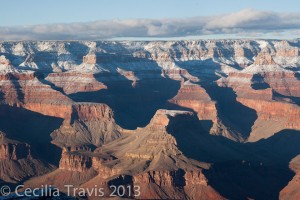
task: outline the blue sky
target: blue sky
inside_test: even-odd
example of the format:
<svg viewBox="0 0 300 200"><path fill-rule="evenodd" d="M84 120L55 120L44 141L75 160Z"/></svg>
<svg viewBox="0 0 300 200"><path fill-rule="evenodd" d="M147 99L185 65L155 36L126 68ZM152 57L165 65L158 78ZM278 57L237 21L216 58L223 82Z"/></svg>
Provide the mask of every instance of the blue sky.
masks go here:
<svg viewBox="0 0 300 200"><path fill-rule="evenodd" d="M209 0L25 0L9 0L1 2L0 26L21 25L26 25L63 22L84 22L105 19L122 19L145 18L181 18L199 16L206 16L222 14L238 11L247 8L252 8L258 10L284 12L296 12L300 10L300 1L296 0Z"/></svg>
<svg viewBox="0 0 300 200"><path fill-rule="evenodd" d="M216 35L219 37L258 37L295 37L299 34L300 16L300 1L294 0L207 0L97 0L10 0L1 2L0 23L0 37L7 39L95 39L126 37L172 37L203 36L207 37ZM262 28L265 22L268 28ZM150 19L147 21L141 21L141 19ZM77 32L76 36L71 32ZM223 26L222 19L225 25Z"/></svg>

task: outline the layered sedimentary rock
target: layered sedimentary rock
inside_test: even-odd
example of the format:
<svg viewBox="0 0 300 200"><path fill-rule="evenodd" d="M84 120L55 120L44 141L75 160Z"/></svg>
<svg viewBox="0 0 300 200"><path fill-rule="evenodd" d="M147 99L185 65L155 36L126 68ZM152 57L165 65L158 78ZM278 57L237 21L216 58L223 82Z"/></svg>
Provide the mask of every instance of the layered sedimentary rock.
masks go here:
<svg viewBox="0 0 300 200"><path fill-rule="evenodd" d="M85 172L86 171L92 166L92 161L90 157L88 156L78 154L70 152L63 151L59 166L60 169L65 169L71 171Z"/></svg>
<svg viewBox="0 0 300 200"><path fill-rule="evenodd" d="M97 63L97 59L95 54L91 54L93 55L87 55L83 57L83 63L90 64L96 64Z"/></svg>
<svg viewBox="0 0 300 200"><path fill-rule="evenodd" d="M2 95L1 99L3 103L10 105L14 105L20 107L47 115L52 116L63 118L70 116L72 100L58 91L52 88L48 85L42 83L37 77L34 73L10 73L1 76L1 86L0 91Z"/></svg>
<svg viewBox="0 0 300 200"><path fill-rule="evenodd" d="M181 87L177 95L170 100L170 102L183 107L191 109L197 113L199 120L204 120L213 122L212 127L206 127L211 134L218 135L222 135L231 139L236 140L236 135L230 131L223 123L219 116L217 108L216 102L210 98L205 89L200 86L201 85L194 83L189 82L191 81L185 81L187 82L182 82Z"/></svg>
<svg viewBox="0 0 300 200"><path fill-rule="evenodd" d="M206 92L200 85L194 84L188 81L181 84L181 87L177 95L170 100L172 103L185 107L193 109L194 111L198 113L198 118L201 120L211 120L215 122L217 119L217 109L215 103L209 96Z"/></svg>
<svg viewBox="0 0 300 200"><path fill-rule="evenodd" d="M115 123L112 110L108 106L104 104L88 103L80 103L76 104L73 104L71 117L70 119L66 119L59 129L55 130L51 135L53 139L53 143L61 147L68 147L86 145L90 145L99 146L103 144L118 138L121 134L122 129Z"/></svg>
<svg viewBox="0 0 300 200"><path fill-rule="evenodd" d="M283 136L285 129L300 129L299 108L300 87L299 72L300 61L299 54L299 40L284 41L272 40L201 40L197 41L166 41L134 42L118 41L44 41L0 42L0 93L1 105L32 111L31 116L37 113L62 119L49 138L49 134L43 136L61 149L62 153L53 151L53 156L61 155L60 161L56 163L57 170L26 182L30 186L38 186L47 182L63 189L64 183L91 188L96 184L105 188L106 194L110 193L109 185L141 186L141 198L210 199L220 199L224 197L262 197L254 192L248 193L242 185L236 196L231 196L226 193L226 180L213 187L210 182L211 178L206 172L213 170L210 165L199 161L223 162L233 159L238 163L242 163L240 159L249 158L261 163L259 170L263 171L264 161L271 164L266 169L277 171L285 166L290 154L284 156L283 166L273 166L271 161L279 152L260 155L267 150L260 145L265 142L277 144L275 140L282 141L286 137L297 141L297 135ZM12 130L16 127L7 127L4 123L0 123L0 128L4 127L23 142L6 141L0 144L1 180L14 183L21 182L26 178L43 174L55 168L37 159L43 158L47 163L49 155L41 151L44 157L34 158L31 148L38 135L31 135L28 129L28 138L19 136ZM297 197L297 174L282 193L282 199ZM255 172L256 167L249 164L243 168L245 173L251 172L254 180L260 180ZM239 180L239 167L237 171L230 180ZM235 143L246 141L254 142L250 144ZM281 188L271 188L276 192ZM300 153L294 150L291 154ZM5 111L0 114L5 117Z"/></svg>
<svg viewBox="0 0 300 200"><path fill-rule="evenodd" d="M0 131L0 179L7 182L16 183L33 176L37 176L50 171L53 170L54 167L46 164L32 157L30 147L30 145L13 140L7 138L5 133Z"/></svg>
<svg viewBox="0 0 300 200"><path fill-rule="evenodd" d="M170 123L170 118L180 115L193 115L191 112L158 110L153 118L147 127L138 129L132 133L109 144L105 145L94 152L96 157L98 153L108 153L107 151L114 150L110 152L115 158L110 161L103 161L104 165L111 167L115 170L115 176L118 174L127 174L132 176L132 185L140 187L141 195L137 198L179 198L184 199L189 198L196 199L196 197L203 199L209 197L212 199L222 199L222 197L211 188L208 184L202 169L208 167L208 165L191 161L182 154L178 149L176 139L166 131ZM194 191L195 188L203 189L199 193ZM112 166L111 163L117 163Z"/></svg>
<svg viewBox="0 0 300 200"><path fill-rule="evenodd" d="M62 89L66 94L70 94L80 92L89 92L96 91L107 88L104 84L97 81L92 74L84 74L76 72L72 73L73 72L70 72L66 73L52 73L48 75L45 79L53 84L57 87Z"/></svg>
<svg viewBox="0 0 300 200"><path fill-rule="evenodd" d="M7 139L4 133L2 132L0 132L0 143L1 141L0 150L0 159L17 160L25 158L29 158L31 157L30 152L30 147L28 144L22 143L15 141Z"/></svg>
<svg viewBox="0 0 300 200"><path fill-rule="evenodd" d="M237 100L244 105L255 110L258 114L258 118L252 128L252 132L250 134L249 141L256 141L262 138L266 138L281 130L286 128L293 129L299 129L300 113L300 107L288 98L277 101L276 92L288 96L297 97L297 94L300 82L295 77L295 73L279 72L268 72L255 74L239 72L240 73L230 73L228 77L219 80L218 84L223 87L232 87L237 95ZM285 78L293 77L293 80L285 79Z"/></svg>
<svg viewBox="0 0 300 200"><path fill-rule="evenodd" d="M170 124L170 118L180 115L193 115L193 113L184 111L180 111L158 110L148 126L134 130L130 133L103 146L98 148L94 151L87 148L70 148L64 150L60 162L59 170L54 173L47 175L48 182L55 183L55 177L60 173L66 170L73 173L78 173L77 177L81 176L85 173L89 174L91 171L95 171L99 174L93 177L85 183L81 183L83 187L94 187L92 183L96 183L102 187L107 189L106 196L112 192L108 189L111 184L124 185L128 185L133 188L138 187L140 192L134 191L130 196L140 194L135 198L151 198L149 199L158 198L203 199L223 199L223 197L219 194L210 186L202 170L210 168L208 164L190 160L183 155L178 149L175 138L167 132L167 128ZM46 178L42 177L34 180L25 183L30 186L35 185ZM73 181L72 177L65 180Z"/></svg>

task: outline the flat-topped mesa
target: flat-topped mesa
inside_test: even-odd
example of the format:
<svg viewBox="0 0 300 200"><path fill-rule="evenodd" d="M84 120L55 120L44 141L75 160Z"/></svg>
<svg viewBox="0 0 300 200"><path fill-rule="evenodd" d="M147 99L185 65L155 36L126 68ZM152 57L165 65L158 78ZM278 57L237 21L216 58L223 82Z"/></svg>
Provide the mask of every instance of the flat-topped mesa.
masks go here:
<svg viewBox="0 0 300 200"><path fill-rule="evenodd" d="M65 72L61 73L51 73L44 79L50 82L60 89L61 89L67 94L72 94L80 92L89 92L98 91L102 89L107 89L107 86L100 82L95 79L94 75L90 73L72 72Z"/></svg>
<svg viewBox="0 0 300 200"><path fill-rule="evenodd" d="M300 97L300 89L299 91L300 85L300 81L295 72L291 72L282 71L280 72L267 73L265 74L264 75L265 82L269 84L272 89L278 93L286 96L299 97Z"/></svg>
<svg viewBox="0 0 300 200"><path fill-rule="evenodd" d="M65 118L69 116L71 111L71 106L72 100L67 97L60 92L52 88L48 85L41 82L35 73L10 73L6 74L0 75L0 80L1 84L0 91L3 95L1 96L4 103L10 105L14 105L25 108L32 111L37 112L42 114L56 117Z"/></svg>
<svg viewBox="0 0 300 200"><path fill-rule="evenodd" d="M191 83L190 81L185 81L187 82L182 83L177 95L170 100L169 101L180 106L193 109L198 114L198 118L201 120L209 120L216 121L217 119L217 111L216 106L214 101L212 101L208 94L206 92L200 85Z"/></svg>
<svg viewBox="0 0 300 200"><path fill-rule="evenodd" d="M89 103L75 103L77 104L73 104L74 112L76 112L79 119L83 121L96 121L100 120L105 121L110 121L114 122L113 116L113 112L111 108L105 104Z"/></svg>
<svg viewBox="0 0 300 200"><path fill-rule="evenodd" d="M149 125L146 126L146 128L151 130L152 131L156 130L160 130L164 131L169 124L170 121L169 116L176 117L174 116L181 115L193 115L193 113L188 111L167 110L162 109L161 109L157 111L151 120L149 124Z"/></svg>
<svg viewBox="0 0 300 200"><path fill-rule="evenodd" d="M197 82L200 80L196 77L191 75L188 71L189 70L178 68L174 68L168 69L168 67L166 67L162 69L162 76L171 78L172 79L181 81L185 79L191 80L192 81Z"/></svg>
<svg viewBox="0 0 300 200"><path fill-rule="evenodd" d="M0 131L0 159L13 160L17 160L25 158L25 159L30 158L31 158L30 147L29 145L25 143L21 143L13 140L7 139L5 134L4 133Z"/></svg>

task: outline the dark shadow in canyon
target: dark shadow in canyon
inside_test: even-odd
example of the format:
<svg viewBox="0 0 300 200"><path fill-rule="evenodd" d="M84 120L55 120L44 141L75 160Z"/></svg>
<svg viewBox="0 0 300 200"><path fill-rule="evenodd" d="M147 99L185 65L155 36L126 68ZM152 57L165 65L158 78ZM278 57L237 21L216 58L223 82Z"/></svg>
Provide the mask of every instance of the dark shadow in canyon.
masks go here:
<svg viewBox="0 0 300 200"><path fill-rule="evenodd" d="M283 95L275 91L273 91L273 99L277 101L281 101L295 104L299 106L300 106L300 97L289 96Z"/></svg>
<svg viewBox="0 0 300 200"><path fill-rule="evenodd" d="M16 78L13 74L9 74L9 79L11 80L11 84L12 83L17 94L17 98L15 99L17 99L21 102L24 102L24 94L22 90L22 88L17 77Z"/></svg>
<svg viewBox="0 0 300 200"><path fill-rule="evenodd" d="M222 87L218 86L216 82L220 77L214 73L217 71L221 71L221 66L213 61L212 59L207 59L209 60L198 62L200 61L192 61L176 62L179 66L185 69L192 75L200 79L200 81L196 83L204 88L212 100L216 102L217 110L219 118L225 126L232 130L235 130L240 133L240 136L244 139L248 138L252 127L258 116L255 110L245 106L236 100L237 96L233 89L228 87Z"/></svg>
<svg viewBox="0 0 300 200"><path fill-rule="evenodd" d="M295 174L289 168L289 162L295 157L300 154L299 143L300 145L300 131L290 130L282 130L270 138L253 143L248 143L240 147L244 152L251 153L251 155L245 156L243 160L214 163L213 167L207 172L209 179L211 185L225 196L231 199L248 199L247 197L264 200L265 199L279 199L279 193L289 182Z"/></svg>
<svg viewBox="0 0 300 200"><path fill-rule="evenodd" d="M300 82L300 73L298 71L296 74L295 72L295 76Z"/></svg>
<svg viewBox="0 0 300 200"><path fill-rule="evenodd" d="M51 89L61 92L62 94L66 95L63 89L64 88L57 87L56 85L49 81L45 79L47 76L47 74L36 72L35 75L41 83L42 83L51 87Z"/></svg>
<svg viewBox="0 0 300 200"><path fill-rule="evenodd" d="M111 70L111 72L95 74L95 78L106 85L108 89L104 89L96 92L82 92L69 95L70 98L77 102L91 102L104 103L111 107L114 112L114 116L117 124L126 129L133 129L146 126L150 121L158 109L171 109L190 110L170 103L167 101L176 95L180 87L180 82L167 78L161 77L161 68L154 62L144 59L129 57L127 54L125 58L120 56L117 63L105 63L102 59L101 66ZM142 79L138 80L133 86L133 82L117 72L117 67L122 67L118 63L124 61L124 67L121 69L128 70L125 63L130 61L131 58L135 63L140 63L140 67L151 66L151 70L139 70L142 72L137 72L133 71L135 76ZM111 56L108 60L112 60Z"/></svg>
<svg viewBox="0 0 300 200"><path fill-rule="evenodd" d="M167 129L176 139L178 147L187 157L197 160L212 163L212 167L207 171L205 171L209 184L224 196L230 199L246 199L249 197L256 199L278 199L279 193L288 183L295 174L289 168L289 162L300 153L300 131L290 130L283 130L277 133L273 136L267 139L263 139L253 143L240 143L232 141L224 137L211 135L203 128L202 121L200 121L194 116L188 116L180 115L176 117L170 117L170 123Z"/></svg>
<svg viewBox="0 0 300 200"><path fill-rule="evenodd" d="M251 80L252 83L251 86L254 90L263 90L269 88L271 88L269 84L265 82L264 77L260 74L254 74Z"/></svg>
<svg viewBox="0 0 300 200"><path fill-rule="evenodd" d="M47 162L58 166L59 161L61 153L61 149L52 144L50 134L61 125L63 120L58 118L46 116L41 114L26 110L22 108L13 107L5 105L0 105L0 130L6 133L8 138L22 142L28 143L31 148L31 153L34 158L40 159Z"/></svg>
<svg viewBox="0 0 300 200"><path fill-rule="evenodd" d="M1 90L0 92L0 102L1 104L5 103L5 95Z"/></svg>

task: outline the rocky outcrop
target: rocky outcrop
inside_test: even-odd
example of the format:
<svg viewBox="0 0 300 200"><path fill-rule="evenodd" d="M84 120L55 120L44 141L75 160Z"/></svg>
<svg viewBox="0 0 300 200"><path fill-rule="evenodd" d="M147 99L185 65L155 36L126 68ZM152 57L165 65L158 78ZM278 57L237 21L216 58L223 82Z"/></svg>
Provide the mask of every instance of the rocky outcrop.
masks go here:
<svg viewBox="0 0 300 200"><path fill-rule="evenodd" d="M294 129L299 129L300 127L299 121L300 111L299 106L293 104L281 102L263 101L247 99L242 98L237 100L241 101L240 102L249 107L254 109L259 113L259 117L262 119L267 120L271 120L279 121L283 120L286 121L285 125L287 128Z"/></svg>
<svg viewBox="0 0 300 200"><path fill-rule="evenodd" d="M59 169L61 169L78 172L85 172L91 168L92 166L92 160L89 156L76 153L77 152L69 152L65 150L63 150L62 156L59 165Z"/></svg>
<svg viewBox="0 0 300 200"><path fill-rule="evenodd" d="M48 75L45 79L53 84L57 87L62 89L64 93L69 94L71 94L81 92L88 92L97 91L103 89L107 89L107 88L104 84L99 82L94 78L93 74L86 74L75 72L67 72L63 73L52 73Z"/></svg>
<svg viewBox="0 0 300 200"><path fill-rule="evenodd" d="M132 81L132 86L135 87L138 80L138 76L137 78L135 74L133 71L128 71L118 68L117 69L118 73L119 73L127 79L131 81Z"/></svg>
<svg viewBox="0 0 300 200"><path fill-rule="evenodd" d="M0 76L0 80L1 84L0 91L3 95L2 96L2 102L9 105L14 105L25 108L32 111L51 116L63 118L70 118L71 110L71 106L72 100L67 97L58 91L57 91L50 86L42 83L37 77L34 73L25 74L25 73L17 74L7 74Z"/></svg>
<svg viewBox="0 0 300 200"><path fill-rule="evenodd" d="M151 121L148 126L132 131L132 133L116 140L94 151L94 156L98 158L108 154L113 155L114 159L107 159L97 163L100 178L104 170L113 177L124 174L132 175L132 185L140 187L141 195L139 198L163 198L198 199L202 195L200 199L204 199L209 196L212 199L223 199L214 189L209 186L207 180L202 172L202 164L195 162L193 163L179 151L175 138L167 132L167 127L169 126L171 118L178 116L193 115L191 112L183 111L158 110ZM201 194L194 191L195 188L201 188ZM111 179L111 177L103 175L107 179ZM117 163L112 166L111 163Z"/></svg>
<svg viewBox="0 0 300 200"><path fill-rule="evenodd" d="M286 128L299 130L299 118L300 114L299 106L289 99L278 101L276 94L277 93L284 95L297 97L298 89L300 82L296 78L294 73L280 72L272 72L255 74L238 72L240 73L230 73L228 77L218 80L219 87L229 87L233 88L237 96L236 100L246 106L253 109L257 112L258 117L252 128L248 141L256 141L262 138L267 138L271 136L275 133Z"/></svg>
<svg viewBox="0 0 300 200"><path fill-rule="evenodd" d="M104 144L120 137L122 129L116 124L113 118L113 114L112 110L108 106L104 104L88 103L76 103L78 104L73 104L71 118L66 119L59 129L55 130L51 135L53 139L53 143L61 147L77 146L88 145L100 146Z"/></svg>
<svg viewBox="0 0 300 200"><path fill-rule="evenodd" d="M269 65L274 65L276 64L272 57L269 53L265 52L260 52L262 53L259 53L255 59L255 62L252 64L257 65L262 65L260 66Z"/></svg>
<svg viewBox="0 0 300 200"><path fill-rule="evenodd" d="M11 58L9 62L4 56L2 60L3 65L11 64L17 67L20 66L24 69L39 69L46 71L59 69L67 71L76 69L79 65L83 64L87 66L102 63L115 62L124 63L131 60L153 60L160 64L161 66L178 67L176 61L206 60L211 59L217 63L233 66L237 64L243 68L246 68L253 64L265 65L276 64L284 67L296 67L300 60L298 59L299 51L299 47L298 40L287 41L269 40L201 40L199 41L175 41L161 42L157 41L147 42L109 42L105 41L91 42L86 41L78 42L49 41L15 42L1 42L0 47L0 53L6 56L10 51L12 56L16 56L18 59ZM19 51L15 51L16 47Z"/></svg>
<svg viewBox="0 0 300 200"><path fill-rule="evenodd" d="M300 197L300 159L300 155L297 155L290 163L290 169L294 171L295 174L293 178L288 184L287 186L280 191L280 194L279 199L283 200L288 199L299 199Z"/></svg>
<svg viewBox="0 0 300 200"><path fill-rule="evenodd" d="M13 183L18 183L24 180L34 176L38 176L42 174L47 173L55 167L46 164L41 161L36 159L32 157L31 152L30 145L14 140L7 138L6 134L0 131L0 179L6 182Z"/></svg>
<svg viewBox="0 0 300 200"><path fill-rule="evenodd" d="M16 144L9 143L5 144L1 144L0 147L0 159L18 160L19 159L26 158L30 157L30 149L28 145L26 144Z"/></svg>
<svg viewBox="0 0 300 200"><path fill-rule="evenodd" d="M5 134L2 132L0 132L0 159L14 160L25 159L31 158L30 147L29 145L25 143L21 143L13 140L7 139Z"/></svg>
<svg viewBox="0 0 300 200"><path fill-rule="evenodd" d="M96 64L97 63L97 59L95 54L89 54L91 55L87 55L83 57L83 63L88 64Z"/></svg>
<svg viewBox="0 0 300 200"><path fill-rule="evenodd" d="M1 104L25 109L45 115L63 119L63 123L56 126L51 135L54 144L63 150L58 169L41 177L28 181L35 185L43 183L54 184L61 188L65 184L90 187L98 184L109 190L108 186L112 184L140 186L142 198L209 199L223 199L221 195L212 188L205 170L210 169L210 164L199 162L203 159L209 161L236 159L256 151L245 152L260 139L267 138L257 143L261 144L276 133L284 129L300 129L299 96L299 65L299 40L284 41L274 40L201 40L197 41L151 41L147 42L121 41L116 42L110 41L44 41L0 42L0 94ZM5 139L0 145L0 178L6 181L17 183L27 178L49 172L53 167L33 158L30 147L34 148L32 144ZM296 193L297 175L282 193L282 199L292 197ZM125 123L131 124L134 130L123 130ZM250 156L259 160L268 154ZM236 144L242 141L254 142L254 144ZM0 123L0 128L15 129ZM166 108L188 110L192 111L165 110ZM264 152L260 145L257 151ZM252 165L246 169L252 171ZM193 151L188 151L192 145ZM234 141L227 140L224 136Z"/></svg>
<svg viewBox="0 0 300 200"><path fill-rule="evenodd" d="M267 73L263 75L264 78L266 83L269 84L272 89L278 93L287 96L296 97L300 97L300 90L299 92L300 83L299 79L297 77L295 72L273 72L271 73Z"/></svg>
<svg viewBox="0 0 300 200"><path fill-rule="evenodd" d="M193 109L198 114L198 118L201 120L211 120L215 122L216 122L217 118L217 109L215 103L211 99L204 89L199 85L192 83L188 81L181 84L181 87L177 95L170 100L172 103L185 107Z"/></svg>
<svg viewBox="0 0 300 200"><path fill-rule="evenodd" d="M60 162L59 170L64 170L66 174L71 173L80 173L75 176L77 181L84 181L80 177L93 171L98 174L81 185L88 188L93 187L94 182L106 189L106 193L110 194L109 185L115 185L117 186L122 185L140 188L140 196L135 198L166 198L195 199L224 199L220 194L210 187L206 178L201 170L209 166L187 159L178 148L175 138L167 132L167 128L170 124L171 118L178 116L192 116L193 112L181 111L158 110L148 126L134 130L118 139L99 147L94 151L87 146L76 146L64 148ZM78 113L79 118L83 120L99 120L98 116L111 115L105 112L105 106L85 107L85 105L78 105L74 108ZM56 171L55 173L47 175L48 182L55 182L54 178L63 173L63 171ZM28 185L33 185L38 183L46 178L42 178L27 182ZM132 194L137 192L132 190Z"/></svg>

